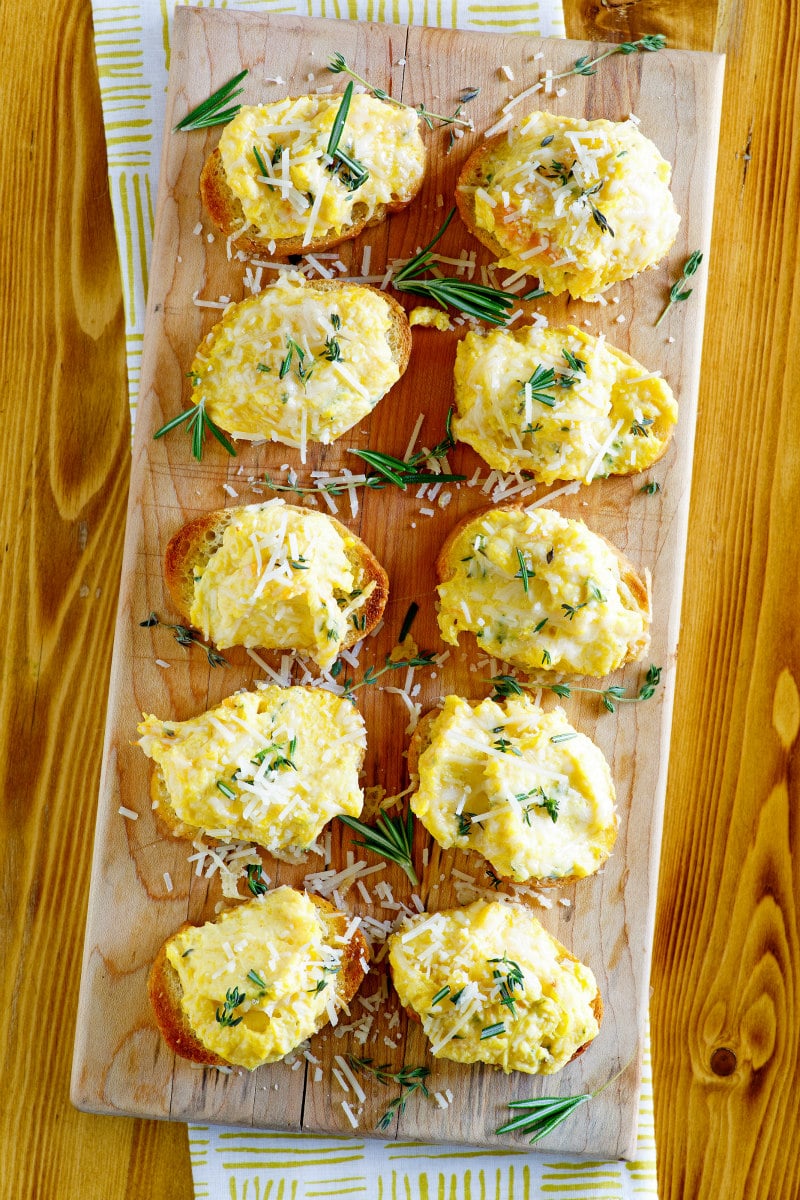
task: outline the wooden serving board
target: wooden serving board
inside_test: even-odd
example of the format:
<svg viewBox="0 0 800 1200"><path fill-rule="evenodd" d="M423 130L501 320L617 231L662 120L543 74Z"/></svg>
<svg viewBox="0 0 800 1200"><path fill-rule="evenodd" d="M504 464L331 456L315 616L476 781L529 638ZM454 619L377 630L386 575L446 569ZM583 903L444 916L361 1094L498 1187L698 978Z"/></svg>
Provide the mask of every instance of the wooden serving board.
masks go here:
<svg viewBox="0 0 800 1200"><path fill-rule="evenodd" d="M668 379L680 403L678 431L665 458L643 477L601 480L553 503L565 515L583 518L653 576L652 662L663 666L663 682L654 699L606 713L593 695L562 700L572 723L597 741L611 763L618 796L621 833L605 871L531 904L546 927L595 971L606 1010L600 1034L587 1052L555 1077L545 1079L430 1059L420 1027L388 1024L399 1005L393 995L379 1011L365 1045L325 1030L311 1041L325 1075L315 1084L313 1065L276 1064L251 1073L194 1069L167 1050L150 1015L145 980L157 948L182 922L208 919L220 901L219 879L196 875L190 843L161 835L148 796L149 762L133 743L142 710L182 721L264 676L243 650L227 652L228 668L211 669L202 650L180 648L166 628L140 626L151 610L175 621L162 579L162 550L177 527L203 511L271 497L251 484L289 463L306 483L311 469L359 468L348 447L369 447L402 457L419 413L426 413L419 444L431 446L443 436L457 335L416 328L410 369L370 417L330 448L311 447L305 468L297 452L277 445L241 446L233 460L213 440L197 465L182 431L154 443L151 433L187 405L192 352L220 314L192 299L244 298L244 264L226 257L225 239L212 236L197 193L200 170L220 131L164 134L133 466L75 1048L72 1096L77 1107L97 1112L350 1134L341 1100L348 1099L329 1071L333 1055L353 1052L395 1065L428 1063L433 1090L454 1094L448 1110L416 1096L388 1136L525 1148L527 1141L493 1134L512 1098L593 1091L625 1067L617 1080L540 1145L610 1158L633 1152L679 623L705 292L705 265L695 279L692 301L678 305L658 330L653 325L688 253L709 245L723 64L717 55L666 51L608 58L592 77L570 76L543 104L564 114L623 119L633 112L674 168L672 187L682 219L678 241L661 267L612 289L606 306L548 297L535 303L552 325L571 322L601 334ZM365 246L370 246L372 274L431 239L449 208L459 167L509 97L534 83L547 66L560 72L601 45L179 7L175 17L166 129L243 67L249 68L243 101L251 104L347 81L324 70L336 50L372 82L409 102L452 113L463 87L482 89L468 107L478 132L457 140L448 155L448 130L426 131L431 163L421 195L407 210L338 250L349 274L359 275ZM346 495L338 498L339 515L369 544L389 572L391 592L383 630L362 649L358 674L384 661L412 599L421 606L412 633L421 648L441 652L434 610L434 559L447 533L465 513L489 503L479 487L459 486L446 508L392 488L360 493L358 514L352 517ZM364 782L394 794L406 787L406 711L399 697L372 685L356 693L369 730ZM455 869L489 886L482 859L438 848L418 825L415 854L420 868L424 846L430 857L417 893L430 911L457 904ZM437 670L417 670L423 710L451 691L475 699L488 695L491 671L471 638ZM365 1077L358 1136L370 1133L396 1091ZM451 257L475 249L479 265L492 259L455 219L437 250ZM305 867L264 860L273 884L295 884L324 864L313 856ZM375 879L383 879L408 903L411 889L398 867L368 880L376 906ZM351 838L336 821L332 826L332 865L344 865ZM450 454L451 467L470 478L481 463L467 446ZM637 691L647 663L632 665L609 680ZM361 988L366 998L377 992L385 965L376 967ZM353 913L367 911L355 887L345 897ZM659 494L641 493L644 479L659 481ZM520 117L537 106L533 96L517 107ZM120 806L139 814L135 821L119 815ZM367 1014L355 1001L352 1021ZM380 920L397 914L375 907Z"/></svg>

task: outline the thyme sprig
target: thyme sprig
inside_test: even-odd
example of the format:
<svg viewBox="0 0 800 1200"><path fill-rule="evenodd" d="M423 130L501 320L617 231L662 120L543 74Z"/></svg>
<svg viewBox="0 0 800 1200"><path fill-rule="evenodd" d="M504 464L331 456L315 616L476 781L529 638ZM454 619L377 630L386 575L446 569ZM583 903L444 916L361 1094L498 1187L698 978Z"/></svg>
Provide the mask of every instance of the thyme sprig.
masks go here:
<svg viewBox="0 0 800 1200"><path fill-rule="evenodd" d="M534 1144L553 1130L564 1121L580 1106L598 1096L622 1075L630 1064L630 1061L598 1088L591 1092L575 1096L557 1097L550 1096L512 1101L508 1102L508 1107L521 1113L495 1130L498 1135L514 1131L533 1134L529 1141Z"/></svg>
<svg viewBox="0 0 800 1200"><path fill-rule="evenodd" d="M235 104L226 108L243 90L239 85L248 74L247 68L235 76L189 113L173 127L175 131L192 131L226 123L232 120L240 112L241 105Z"/></svg>
<svg viewBox="0 0 800 1200"><path fill-rule="evenodd" d="M216 1020L221 1026L234 1027L242 1021L243 1016L233 1017L234 1010L242 1004L246 998L246 994L239 991L237 985L226 992L226 997L222 1010L218 1009L215 1010L215 1016Z"/></svg>
<svg viewBox="0 0 800 1200"><path fill-rule="evenodd" d="M192 438L192 454L196 461L201 461L206 436L206 432L210 432L231 456L236 457L237 453L230 441L208 415L205 406L205 400L202 399L194 405L166 423L153 434L153 439L157 440L186 421L187 423L186 431Z"/></svg>
<svg viewBox="0 0 800 1200"><path fill-rule="evenodd" d="M666 37L662 34L648 34L635 41L623 43L615 46L592 59L587 56L579 57L572 68L559 74L548 76L551 82L574 75L590 76L596 73L595 68L597 64L611 56L618 54L629 55L636 52L654 52L663 49L666 44Z"/></svg>
<svg viewBox="0 0 800 1200"><path fill-rule="evenodd" d="M355 81L361 84L374 96L379 99L403 108L411 109L416 112L429 128L433 129L433 122L437 121L442 125L458 125L471 128L471 122L459 117L457 113L451 116L446 116L429 111L423 103L417 106L410 105L391 96L383 89L374 86L352 69L340 53L333 53L327 68L334 74L341 73L347 74Z"/></svg>
<svg viewBox="0 0 800 1200"><path fill-rule="evenodd" d="M175 639L180 645L187 648L193 645L201 647L205 652L211 667L228 666L228 661L212 647L206 644L186 626L179 624L172 624L161 620L156 613L151 611L147 618L138 624L142 627L152 627L158 625L173 630Z"/></svg>
<svg viewBox="0 0 800 1200"><path fill-rule="evenodd" d="M393 660L387 655L384 666L380 668L369 667L361 681L355 682L351 679L346 679L343 684L344 690L342 694L347 697L360 688L375 683L377 679L388 672L405 667L419 667L432 665L435 660L435 655L431 652L426 652L411 658Z"/></svg>
<svg viewBox="0 0 800 1200"><path fill-rule="evenodd" d="M428 269L433 257L432 248L444 234L456 212L453 206L439 230L427 245L393 274L390 279L391 285L398 291L421 296L434 300L441 308L454 307L468 315L492 324L501 325L505 323L515 298L496 289L452 276L430 276L422 279L421 274Z"/></svg>
<svg viewBox="0 0 800 1200"><path fill-rule="evenodd" d="M352 1069L371 1075L383 1084L398 1083L403 1090L389 1105L379 1120L376 1127L382 1130L388 1129L396 1115L402 1115L405 1110L408 1099L418 1090L426 1097L430 1095L426 1082L430 1072L429 1068L422 1066L403 1067L397 1071L393 1071L390 1064L375 1065L371 1058L360 1058L348 1053L348 1060Z"/></svg>
<svg viewBox="0 0 800 1200"><path fill-rule="evenodd" d="M495 687L492 699L506 698L513 695L522 695L525 690L548 690L561 697L569 698L574 691L599 695L606 710L612 713L616 712L616 705L623 703L636 703L650 699L654 694L660 682L662 668L651 663L636 695L628 695L625 687L614 685L605 689L593 688L561 683L550 683L542 681L521 681L510 675L498 675L489 680Z"/></svg>
<svg viewBox="0 0 800 1200"><path fill-rule="evenodd" d="M691 296L693 289L685 286L688 281L697 271L703 260L703 254L698 250L693 252L684 264L680 278L673 284L670 290L669 301L655 323L655 327L659 326L666 315L675 304L685 301Z"/></svg>
<svg viewBox="0 0 800 1200"><path fill-rule="evenodd" d="M352 830L361 835L361 840L356 840L355 843L400 866L415 887L419 882L413 863L412 854L414 827L414 819L410 807L405 818L400 814L393 819L383 810L379 815L376 825L372 826L367 825L350 816L338 814L338 818Z"/></svg>

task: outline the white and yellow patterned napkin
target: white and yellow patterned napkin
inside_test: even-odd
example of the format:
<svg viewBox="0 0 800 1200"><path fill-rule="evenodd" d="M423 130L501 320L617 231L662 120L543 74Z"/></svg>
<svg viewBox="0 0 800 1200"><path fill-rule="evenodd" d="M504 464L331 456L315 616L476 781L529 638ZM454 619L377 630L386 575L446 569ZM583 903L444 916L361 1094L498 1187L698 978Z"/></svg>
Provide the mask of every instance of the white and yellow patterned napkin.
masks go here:
<svg viewBox="0 0 800 1200"><path fill-rule="evenodd" d="M370 1200L567 1200L630 1200L639 1196L657 1197L649 1037L646 1041L637 1156L634 1162L591 1162L568 1156L451 1146L194 1126L188 1126L196 1198L223 1200L310 1200L317 1197L366 1197ZM176 0L135 0L126 4L93 0L95 41L108 153L109 179L122 271L131 413L135 416L169 59L170 23ZM540 0L525 4L508 0L237 0L236 8L267 12L413 24L481 31L517 32L537 36L565 36L561 0Z"/></svg>

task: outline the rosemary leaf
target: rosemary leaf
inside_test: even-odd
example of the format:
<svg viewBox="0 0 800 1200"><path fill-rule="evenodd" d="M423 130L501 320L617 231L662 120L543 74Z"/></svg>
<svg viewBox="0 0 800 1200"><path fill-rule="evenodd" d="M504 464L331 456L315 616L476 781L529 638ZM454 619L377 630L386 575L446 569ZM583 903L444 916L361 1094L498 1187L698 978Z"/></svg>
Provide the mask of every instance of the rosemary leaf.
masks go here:
<svg viewBox="0 0 800 1200"><path fill-rule="evenodd" d="M413 814L409 808L406 819L400 814L393 819L385 812L380 812L376 826L369 826L350 816L338 814L338 819L348 826L352 831L361 835L361 840L356 840L354 844L363 846L377 855L397 864L402 868L413 885L417 886L419 882L413 865L412 852L414 825Z"/></svg>
<svg viewBox="0 0 800 1200"><path fill-rule="evenodd" d="M245 69L230 80L194 109L173 127L175 131L192 131L226 123L233 119L240 110L240 104L227 108L223 107L242 93L243 89L238 86L249 72Z"/></svg>

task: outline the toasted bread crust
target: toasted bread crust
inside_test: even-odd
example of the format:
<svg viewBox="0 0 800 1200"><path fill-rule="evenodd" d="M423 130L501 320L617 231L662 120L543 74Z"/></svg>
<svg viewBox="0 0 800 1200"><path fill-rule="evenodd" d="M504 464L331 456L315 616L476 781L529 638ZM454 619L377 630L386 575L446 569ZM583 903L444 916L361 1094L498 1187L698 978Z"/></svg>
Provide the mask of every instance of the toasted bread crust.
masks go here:
<svg viewBox="0 0 800 1200"><path fill-rule="evenodd" d="M410 195L388 204L379 206L370 219L366 205L353 204L353 221L338 233L332 232L303 244L303 235L277 239L266 239L259 237L253 226L245 226L244 214L239 200L229 188L220 150L216 148L204 164L200 179L200 194L207 211L218 229L227 237L241 230L234 240L237 247L248 253L267 253L277 258L303 254L314 254L334 247L359 235L364 229L381 223L388 214L402 210L415 198L424 178L424 171L418 185ZM274 250L269 249L274 240Z"/></svg>
<svg viewBox="0 0 800 1200"><path fill-rule="evenodd" d="M629 559L611 542L595 530L591 530L613 553L619 562L621 579L630 590L638 609L646 616L647 627L642 635L628 645L625 656L620 662L620 666L628 662L640 660L647 651L650 642L649 627L651 616L650 593L647 581L641 577ZM456 575L457 567L451 556L455 542L465 528L482 515L502 511L519 511L525 507L525 500L500 504L481 510L474 510L461 519L448 534L437 557L436 570L441 583L446 583Z"/></svg>
<svg viewBox="0 0 800 1200"><path fill-rule="evenodd" d="M194 1032L181 1006L182 992L179 976L166 957L167 948L173 939L185 929L193 927L186 921L159 949L148 978L148 994L160 1032L168 1045L179 1056L201 1064L217 1066L229 1065L224 1059L206 1048ZM360 931L356 930L343 950L340 971L335 978L335 993L338 1007L349 1004L358 990L364 977L361 961L369 962L370 954L369 947ZM313 894L305 893L322 913L337 914L336 933L343 934L349 922L348 917L323 898ZM323 1014L318 1029L327 1023L327 1014Z"/></svg>
<svg viewBox="0 0 800 1200"><path fill-rule="evenodd" d="M503 132L485 141L474 150L466 160L459 175L455 193L455 201L462 220L472 235L490 249L498 260L509 253L493 234L477 225L474 188L485 183L488 168L496 152L501 152L507 144L507 134Z"/></svg>
<svg viewBox="0 0 800 1200"><path fill-rule="evenodd" d="M224 531L240 509L233 508L213 511L194 519L179 529L171 538L166 548L164 559L165 580L175 607L183 619L188 622L194 595L194 571L205 567L212 555L221 545ZM355 543L348 551L348 557L354 569L362 575L364 584L372 582L376 585L360 612L367 619L363 629L349 629L341 644L345 649L368 635L380 621L388 599L388 575L367 545L333 517L327 517L343 537L354 539Z"/></svg>

